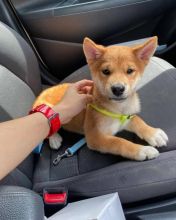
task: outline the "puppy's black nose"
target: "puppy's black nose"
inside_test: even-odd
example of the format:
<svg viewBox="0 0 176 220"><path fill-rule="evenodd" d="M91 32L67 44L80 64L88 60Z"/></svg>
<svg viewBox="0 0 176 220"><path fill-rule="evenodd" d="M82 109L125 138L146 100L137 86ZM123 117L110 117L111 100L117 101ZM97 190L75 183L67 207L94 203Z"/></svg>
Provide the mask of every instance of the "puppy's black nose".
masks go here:
<svg viewBox="0 0 176 220"><path fill-rule="evenodd" d="M111 87L112 93L116 96L121 96L125 90L125 86L121 84L117 84Z"/></svg>

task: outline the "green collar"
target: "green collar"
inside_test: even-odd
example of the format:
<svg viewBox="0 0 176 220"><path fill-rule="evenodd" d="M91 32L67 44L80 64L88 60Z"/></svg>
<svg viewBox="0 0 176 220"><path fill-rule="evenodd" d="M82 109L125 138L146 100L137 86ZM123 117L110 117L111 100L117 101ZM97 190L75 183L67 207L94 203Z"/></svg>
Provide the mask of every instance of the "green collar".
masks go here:
<svg viewBox="0 0 176 220"><path fill-rule="evenodd" d="M128 120L134 117L134 115L130 115L120 114L114 113L102 108L101 108L94 104L89 104L88 106L92 107L94 109L98 112L99 112L104 115L110 117L114 119L118 119L119 120L121 124L123 124Z"/></svg>

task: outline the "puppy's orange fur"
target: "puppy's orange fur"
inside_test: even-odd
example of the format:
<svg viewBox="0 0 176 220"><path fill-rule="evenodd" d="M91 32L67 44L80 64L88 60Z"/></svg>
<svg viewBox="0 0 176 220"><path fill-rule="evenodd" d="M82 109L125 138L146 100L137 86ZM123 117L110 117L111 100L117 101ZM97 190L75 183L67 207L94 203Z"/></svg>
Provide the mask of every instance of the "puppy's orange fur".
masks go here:
<svg viewBox="0 0 176 220"><path fill-rule="evenodd" d="M44 104L44 103L51 107L57 104L62 98L64 94L67 89L69 84L65 83L66 84L62 84L55 86L54 86L45 90L38 96L33 105L33 109L34 108L39 105Z"/></svg>
<svg viewBox="0 0 176 220"><path fill-rule="evenodd" d="M153 128L148 125L139 117L135 114L140 111L140 105L138 96L136 92L136 87L138 82L141 77L145 67L148 63L156 48L157 44L157 37L153 37L143 44L134 47L118 46L113 46L105 47L96 44L88 38L85 38L83 45L84 52L91 72L94 83L94 87L93 92L94 102L97 106L119 114L124 114L135 115L134 117L123 124L122 125L118 119L114 119L101 114L89 106L77 116L73 118L71 122L64 126L64 128L71 131L85 134L88 146L91 149L99 151L103 153L109 153L126 157L131 159L140 160L151 159L157 157L160 153L153 147L166 145L168 139L166 134L161 129ZM69 84L64 84L56 86L44 91L37 99L34 106L45 103L51 106L56 104L62 97ZM128 130L137 134L141 138L147 141L152 146L145 146L139 145L113 135L122 130L123 129ZM125 90L121 100L113 94L111 87L120 83L125 86ZM132 69L132 73L128 74L128 69ZM104 70L108 70L108 74L103 74Z"/></svg>

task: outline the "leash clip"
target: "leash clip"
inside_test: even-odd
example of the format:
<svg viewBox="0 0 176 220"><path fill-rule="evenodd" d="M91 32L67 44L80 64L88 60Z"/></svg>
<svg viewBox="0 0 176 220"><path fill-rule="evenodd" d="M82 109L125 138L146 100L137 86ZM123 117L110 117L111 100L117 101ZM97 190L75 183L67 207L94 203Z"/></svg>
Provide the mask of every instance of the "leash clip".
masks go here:
<svg viewBox="0 0 176 220"><path fill-rule="evenodd" d="M74 155L81 147L83 147L86 142L85 138L83 138L80 140L71 147L66 149L64 153L60 155L59 155L53 160L53 164L54 166L58 165L59 162L64 158L70 157Z"/></svg>
<svg viewBox="0 0 176 220"><path fill-rule="evenodd" d="M67 149L62 155L58 155L53 161L53 165L55 166L59 164L59 163L63 158L68 157L68 154Z"/></svg>

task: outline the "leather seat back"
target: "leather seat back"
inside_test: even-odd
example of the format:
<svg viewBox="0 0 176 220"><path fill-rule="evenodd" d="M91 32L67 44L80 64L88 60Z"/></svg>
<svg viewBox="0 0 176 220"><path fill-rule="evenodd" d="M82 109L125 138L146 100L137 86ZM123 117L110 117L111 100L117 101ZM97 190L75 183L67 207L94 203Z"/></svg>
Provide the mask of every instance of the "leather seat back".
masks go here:
<svg viewBox="0 0 176 220"><path fill-rule="evenodd" d="M17 33L6 25L0 22L0 85L0 122L1 122L27 115L31 107L36 95L41 91L41 85L40 72L37 60L34 53L30 47L22 37ZM13 171L5 178L0 182L0 184L16 185L20 186L24 186L30 188L32 187L33 169L34 159L32 153L20 166ZM9 158L10 161L14 158ZM14 146L8 146L11 148Z"/></svg>
<svg viewBox="0 0 176 220"><path fill-rule="evenodd" d="M22 80L31 88L35 95L39 94L41 90L41 85L40 72L37 59L33 51L26 41L15 31L6 25L4 23L0 22L0 64L8 69Z"/></svg>

